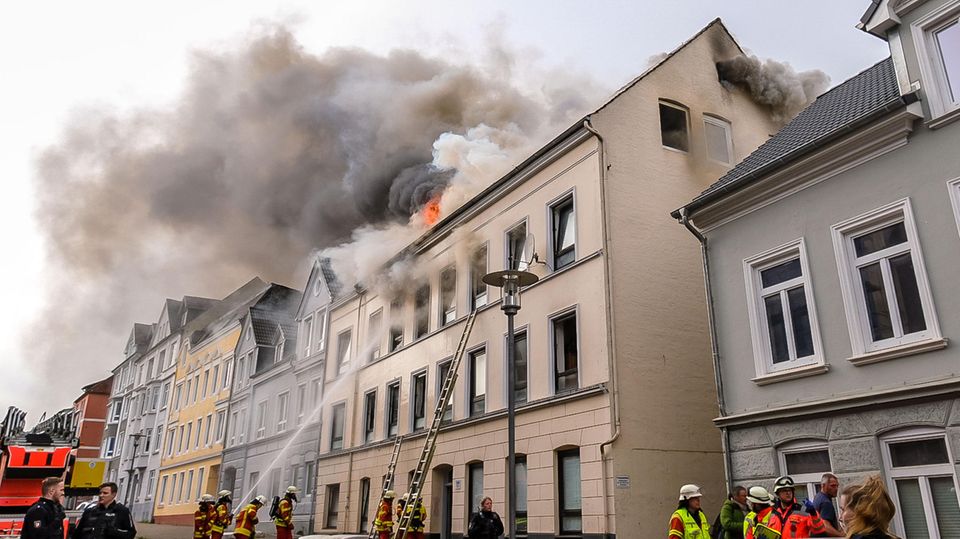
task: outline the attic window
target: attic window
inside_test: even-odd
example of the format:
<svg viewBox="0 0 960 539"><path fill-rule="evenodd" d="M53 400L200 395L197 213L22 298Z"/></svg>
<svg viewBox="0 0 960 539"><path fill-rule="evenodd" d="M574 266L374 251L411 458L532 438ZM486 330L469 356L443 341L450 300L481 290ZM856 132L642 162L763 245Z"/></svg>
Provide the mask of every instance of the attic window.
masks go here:
<svg viewBox="0 0 960 539"><path fill-rule="evenodd" d="M322 283L320 278L319 277L314 281L313 286L313 292L314 296L319 296L320 292L322 289Z"/></svg>
<svg viewBox="0 0 960 539"><path fill-rule="evenodd" d="M686 108L661 101L659 104L659 109L662 143L664 147L670 148L681 151L687 152L689 148L688 117Z"/></svg>

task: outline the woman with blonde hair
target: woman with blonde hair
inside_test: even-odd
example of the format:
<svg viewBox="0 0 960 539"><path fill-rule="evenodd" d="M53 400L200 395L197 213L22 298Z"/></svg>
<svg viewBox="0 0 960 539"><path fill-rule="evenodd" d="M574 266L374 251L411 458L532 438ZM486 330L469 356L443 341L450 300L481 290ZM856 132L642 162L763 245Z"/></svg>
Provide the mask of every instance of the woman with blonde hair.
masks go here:
<svg viewBox="0 0 960 539"><path fill-rule="evenodd" d="M846 537L852 539L897 539L889 530L889 525L896 512L895 506L879 476L872 476L860 487L850 493L842 510L841 519L845 525Z"/></svg>

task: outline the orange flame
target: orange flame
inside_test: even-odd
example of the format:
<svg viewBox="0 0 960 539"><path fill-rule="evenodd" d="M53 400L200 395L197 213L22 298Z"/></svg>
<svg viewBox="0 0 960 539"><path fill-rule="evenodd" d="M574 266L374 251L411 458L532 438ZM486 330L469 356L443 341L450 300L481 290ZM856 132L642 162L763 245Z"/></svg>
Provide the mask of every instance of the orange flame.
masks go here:
<svg viewBox="0 0 960 539"><path fill-rule="evenodd" d="M441 194L437 194L424 205L421 211L424 221L427 226L433 226L440 218L440 206Z"/></svg>

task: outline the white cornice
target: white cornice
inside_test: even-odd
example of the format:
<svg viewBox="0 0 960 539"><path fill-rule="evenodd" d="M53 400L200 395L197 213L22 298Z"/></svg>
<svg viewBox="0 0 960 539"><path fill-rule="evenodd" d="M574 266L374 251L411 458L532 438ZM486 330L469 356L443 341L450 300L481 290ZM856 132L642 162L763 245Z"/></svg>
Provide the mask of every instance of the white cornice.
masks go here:
<svg viewBox="0 0 960 539"><path fill-rule="evenodd" d="M911 105L867 127L857 130L847 137L829 145L807 157L708 205L696 212L693 221L706 233L746 215L906 145L917 119L922 117L922 111Z"/></svg>

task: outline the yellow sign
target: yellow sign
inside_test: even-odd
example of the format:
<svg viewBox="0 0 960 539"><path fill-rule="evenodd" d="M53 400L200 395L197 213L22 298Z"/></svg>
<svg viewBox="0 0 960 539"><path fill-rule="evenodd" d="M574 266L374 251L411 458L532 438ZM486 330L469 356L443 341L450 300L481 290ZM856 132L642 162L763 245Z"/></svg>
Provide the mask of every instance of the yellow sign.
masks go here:
<svg viewBox="0 0 960 539"><path fill-rule="evenodd" d="M101 459L77 459L73 466L71 479L68 488L96 488L103 483L106 469L106 461Z"/></svg>

